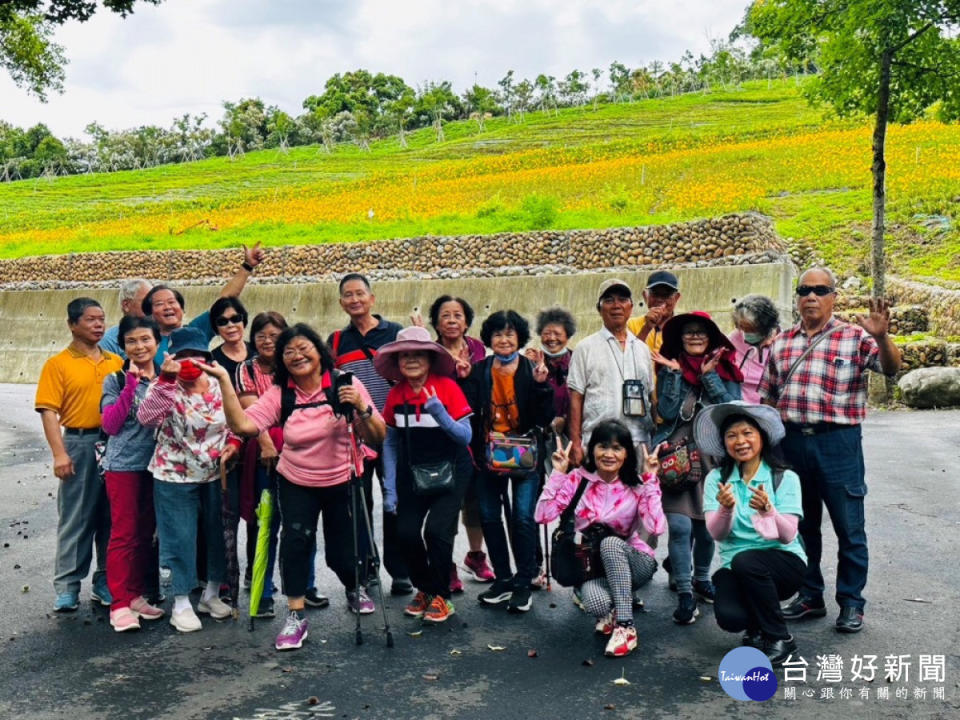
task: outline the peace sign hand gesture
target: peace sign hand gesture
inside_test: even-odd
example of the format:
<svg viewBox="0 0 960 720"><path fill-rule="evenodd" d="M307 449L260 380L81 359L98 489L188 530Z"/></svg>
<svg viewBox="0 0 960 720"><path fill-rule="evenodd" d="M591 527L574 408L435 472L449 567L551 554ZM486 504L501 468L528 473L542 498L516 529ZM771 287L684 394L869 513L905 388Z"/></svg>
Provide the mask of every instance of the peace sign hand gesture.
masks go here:
<svg viewBox="0 0 960 720"><path fill-rule="evenodd" d="M546 365L543 352L539 350L533 350L533 357L529 358L534 364L533 377L535 382L542 383L548 379L549 372Z"/></svg>
<svg viewBox="0 0 960 720"><path fill-rule="evenodd" d="M659 443L649 454L645 443L641 443L641 448L643 455L643 474L657 474L660 466L659 453L666 443Z"/></svg>
<svg viewBox="0 0 960 720"><path fill-rule="evenodd" d="M552 461L554 470L561 473L566 473L570 465L570 452L573 445L572 441L567 444L566 448L563 447L560 437L556 437L556 449L552 455Z"/></svg>

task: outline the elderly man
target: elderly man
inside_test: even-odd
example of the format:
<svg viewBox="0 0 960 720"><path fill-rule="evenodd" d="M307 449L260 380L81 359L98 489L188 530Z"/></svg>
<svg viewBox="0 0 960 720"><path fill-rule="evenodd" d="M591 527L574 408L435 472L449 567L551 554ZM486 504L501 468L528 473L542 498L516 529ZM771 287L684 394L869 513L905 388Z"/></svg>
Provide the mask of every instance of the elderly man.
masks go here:
<svg viewBox="0 0 960 720"><path fill-rule="evenodd" d="M597 306L604 328L583 339L573 351L567 381L570 392L569 435L573 444L570 455L571 462L581 463L593 428L603 419L616 419L626 423L636 444L649 442L653 424L651 397L653 374L650 348L626 329L633 308L632 293L628 284L620 279L605 280L599 287Z"/></svg>
<svg viewBox="0 0 960 720"><path fill-rule="evenodd" d="M771 350L770 359L758 390L764 402L778 408L787 430L782 446L784 455L801 480L803 515L799 527L808 558L805 580L797 598L783 610L787 620L826 616L823 594L825 588L820 566L822 551L821 521L823 504L827 507L839 544L836 589L836 600L841 609L835 627L841 633L856 633L862 628L865 601L862 592L867 580L868 556L864 517L865 478L860 426L866 415L867 370L892 375L901 367L901 356L888 334L889 308L884 300L871 300L869 315L855 317L856 324L843 323L833 316L836 283L832 272L823 268L811 268L801 275L796 292L800 323L776 337Z"/></svg>
<svg viewBox="0 0 960 720"><path fill-rule="evenodd" d="M122 281L120 292L120 305L123 317L143 317L142 301L151 289L150 282L142 278L135 278ZM118 336L119 323L107 329L99 344L101 349L126 358L122 344Z"/></svg>
<svg viewBox="0 0 960 720"><path fill-rule="evenodd" d="M168 347L170 333L182 326L185 304L184 296L178 291L162 284L155 286L147 292L142 301L142 312L146 315L152 315L160 328L161 338L156 355L157 363L161 362ZM262 261L265 254L258 243L251 248L243 245L244 258L239 269L221 290L219 297L239 297L255 269ZM205 311L186 324L201 331L209 343L216 334L211 325L208 311Z"/></svg>
<svg viewBox="0 0 960 720"><path fill-rule="evenodd" d="M647 285L643 292L643 297L648 310L645 316L628 320L627 329L647 344L651 351L658 352L663 342L662 330L667 321L673 317L676 306L681 296L677 276L667 271L662 270L653 272L648 278Z"/></svg>
<svg viewBox="0 0 960 720"><path fill-rule="evenodd" d="M104 379L122 367L123 360L114 354L102 351L98 345L104 333L106 315L97 300L82 297L72 300L67 307L67 323L73 339L66 349L47 360L42 369L36 392L35 408L40 415L44 433L53 456L53 471L59 482L57 501L58 518L54 586L57 595L54 606L55 612L72 612L78 609L80 587L89 570L92 557L92 545L96 545L97 567L93 576L92 599L109 608L112 602L105 576L106 550L110 532L110 512L104 485L100 477L94 446L100 437L101 414L100 403Z"/></svg>

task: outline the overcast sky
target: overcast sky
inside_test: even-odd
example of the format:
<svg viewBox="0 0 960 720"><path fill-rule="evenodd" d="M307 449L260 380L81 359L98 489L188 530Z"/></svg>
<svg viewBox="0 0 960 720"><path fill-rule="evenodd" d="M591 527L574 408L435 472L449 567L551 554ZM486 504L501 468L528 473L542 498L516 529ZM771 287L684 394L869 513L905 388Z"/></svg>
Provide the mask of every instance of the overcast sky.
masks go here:
<svg viewBox="0 0 960 720"><path fill-rule="evenodd" d="M89 23L63 26L56 35L69 57L64 95L51 95L46 105L27 95L0 69L0 118L21 127L43 122L59 136L80 136L87 123L95 120L112 130L151 123L167 126L176 114L207 112L210 124L221 116L221 101L256 96L293 114L300 114L302 99L321 90L330 75L359 68L399 75L414 87L428 80L450 79L459 94L475 81L491 87L510 69L531 80L542 71L560 78L573 69L607 68L614 59L632 68L656 60L678 60L685 49L707 53L710 38L724 38L742 16L747 0L167 0L158 7L141 6L126 21L102 9Z"/></svg>

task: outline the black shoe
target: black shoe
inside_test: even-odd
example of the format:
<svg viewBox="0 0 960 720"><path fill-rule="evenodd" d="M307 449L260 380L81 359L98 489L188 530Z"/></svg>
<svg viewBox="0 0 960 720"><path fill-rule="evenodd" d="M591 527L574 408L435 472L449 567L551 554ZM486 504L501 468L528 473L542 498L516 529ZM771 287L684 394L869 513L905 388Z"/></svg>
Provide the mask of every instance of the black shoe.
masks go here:
<svg viewBox="0 0 960 720"><path fill-rule="evenodd" d="M747 647L751 647L762 651L764 648L764 642L762 634L759 630L755 631L749 630L743 634L741 641L741 645Z"/></svg>
<svg viewBox="0 0 960 720"><path fill-rule="evenodd" d="M414 592L414 588L411 582L408 578L393 578L390 591L391 595L398 596L408 595Z"/></svg>
<svg viewBox="0 0 960 720"><path fill-rule="evenodd" d="M692 593L682 593L678 595L678 606L673 615L673 619L675 623L683 625L693 624L699 614L696 600Z"/></svg>
<svg viewBox="0 0 960 720"><path fill-rule="evenodd" d="M507 611L513 613L517 613L526 612L530 610L532 606L532 597L530 588L528 583L521 586L515 587L508 602Z"/></svg>
<svg viewBox="0 0 960 720"><path fill-rule="evenodd" d="M836 628L838 632L845 633L855 633L860 631L863 626L863 613L859 608L853 607L843 607L836 621Z"/></svg>
<svg viewBox="0 0 960 720"><path fill-rule="evenodd" d="M372 588L376 588L380 584L380 580L378 575L371 572L368 576L366 581L364 584L368 591Z"/></svg>
<svg viewBox="0 0 960 720"><path fill-rule="evenodd" d="M785 620L792 621L799 620L806 617L813 618L826 616L826 609L822 600L818 601L800 595L792 602L782 609L783 616Z"/></svg>
<svg viewBox="0 0 960 720"><path fill-rule="evenodd" d="M271 618L275 617L274 601L273 598L261 598L258 608L258 612L252 617L259 618Z"/></svg>
<svg viewBox="0 0 960 720"><path fill-rule="evenodd" d="M322 595L317 592L316 588L310 588L305 592L304 600L306 605L313 608L325 608L329 606L329 599L325 596Z"/></svg>
<svg viewBox="0 0 960 720"><path fill-rule="evenodd" d="M708 580L694 580L692 584L693 593L699 600L709 604L713 604L715 600L715 588L712 582Z"/></svg>
<svg viewBox="0 0 960 720"><path fill-rule="evenodd" d="M512 580L503 581L498 579L485 591L478 594L478 601L482 603L494 605L501 603L510 599L515 591Z"/></svg>
<svg viewBox="0 0 960 720"><path fill-rule="evenodd" d="M782 665L791 655L797 652L797 646L793 637L791 636L786 639L768 640L764 641L763 652L768 658L771 664L775 667Z"/></svg>

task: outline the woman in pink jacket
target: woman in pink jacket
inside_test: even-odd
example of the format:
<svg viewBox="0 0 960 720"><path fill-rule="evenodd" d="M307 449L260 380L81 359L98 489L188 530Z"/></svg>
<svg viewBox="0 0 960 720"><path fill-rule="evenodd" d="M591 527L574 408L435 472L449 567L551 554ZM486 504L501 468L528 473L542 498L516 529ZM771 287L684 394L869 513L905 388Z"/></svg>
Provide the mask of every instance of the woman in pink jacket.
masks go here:
<svg viewBox="0 0 960 720"><path fill-rule="evenodd" d="M649 582L657 568L654 552L655 540L667 527L661 504L661 492L657 476L659 447L649 454L645 449L642 481L638 472L638 460L629 429L617 420L601 422L592 432L583 467L568 473L570 446L563 448L559 442L552 458L554 468L544 487L535 512L535 521L545 524L557 519L573 500L583 479L586 485L574 512L575 528L579 533L591 528L606 534L599 547L604 576L586 581L580 589L584 610L596 616L596 631L611 636L605 651L607 656L618 657L626 655L637 647L637 632L633 622L633 590Z"/></svg>

